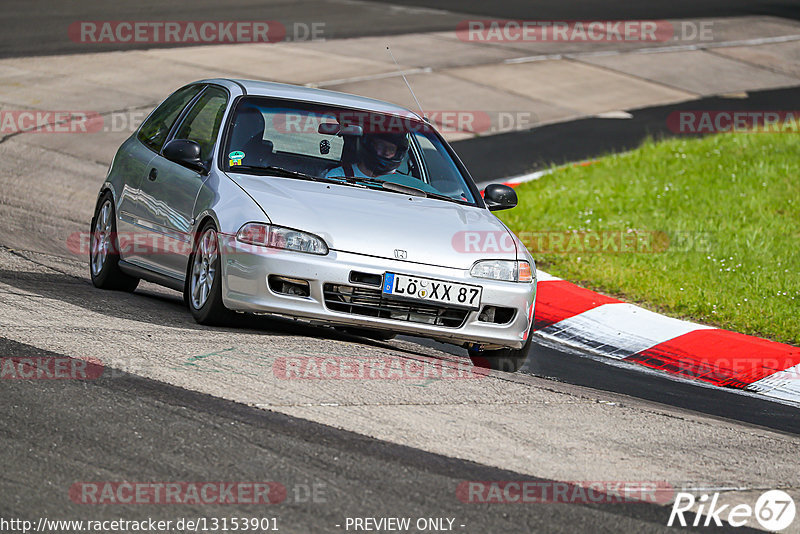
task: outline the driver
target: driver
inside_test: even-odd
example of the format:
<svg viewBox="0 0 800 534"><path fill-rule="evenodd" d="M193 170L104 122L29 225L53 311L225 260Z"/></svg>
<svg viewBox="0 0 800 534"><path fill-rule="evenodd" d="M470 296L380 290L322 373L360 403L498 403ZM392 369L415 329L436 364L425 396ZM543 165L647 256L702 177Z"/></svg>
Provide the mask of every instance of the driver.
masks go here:
<svg viewBox="0 0 800 534"><path fill-rule="evenodd" d="M345 163L341 166L332 169L326 173L325 178L353 177L370 178L394 173L403 161L409 146L407 136L403 134L382 133L378 134L366 134L359 138L357 154L358 160L356 164Z"/></svg>

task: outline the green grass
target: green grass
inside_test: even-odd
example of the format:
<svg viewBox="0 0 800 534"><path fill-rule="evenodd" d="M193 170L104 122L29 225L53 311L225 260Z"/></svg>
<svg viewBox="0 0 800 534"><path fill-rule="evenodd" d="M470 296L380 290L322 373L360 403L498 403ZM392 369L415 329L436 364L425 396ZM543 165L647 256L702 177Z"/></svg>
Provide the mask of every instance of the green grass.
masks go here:
<svg viewBox="0 0 800 534"><path fill-rule="evenodd" d="M608 156L589 166L570 166L519 187L520 207L498 214L528 244L540 268L554 275L659 312L800 346L800 134L745 133L716 135L700 139L676 139L659 142L649 141L630 153ZM656 252L606 252L567 246L556 249L525 237L525 232L635 232L639 235L663 231L669 238L669 245ZM668 243L655 238L656 249Z"/></svg>

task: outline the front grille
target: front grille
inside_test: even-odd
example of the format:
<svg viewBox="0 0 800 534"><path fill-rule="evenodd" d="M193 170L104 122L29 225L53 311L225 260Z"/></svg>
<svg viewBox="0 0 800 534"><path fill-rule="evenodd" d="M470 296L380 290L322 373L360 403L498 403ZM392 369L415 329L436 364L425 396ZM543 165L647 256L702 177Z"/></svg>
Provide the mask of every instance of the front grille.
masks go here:
<svg viewBox="0 0 800 534"><path fill-rule="evenodd" d="M456 328L463 325L470 311L466 309L437 305L391 300L384 298L380 289L366 288L326 283L323 287L325 303L329 310L345 313L440 326Z"/></svg>
<svg viewBox="0 0 800 534"><path fill-rule="evenodd" d="M351 271L349 279L351 283L358 283L366 285L371 285L380 287L382 283L382 276L379 274L359 272L357 271Z"/></svg>

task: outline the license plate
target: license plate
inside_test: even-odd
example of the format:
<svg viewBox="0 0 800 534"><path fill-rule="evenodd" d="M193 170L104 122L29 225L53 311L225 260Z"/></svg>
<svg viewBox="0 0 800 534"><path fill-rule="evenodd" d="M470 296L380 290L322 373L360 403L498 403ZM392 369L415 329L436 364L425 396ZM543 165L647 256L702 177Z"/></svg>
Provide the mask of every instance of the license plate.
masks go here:
<svg viewBox="0 0 800 534"><path fill-rule="evenodd" d="M404 275L386 272L384 276L382 291L383 295L400 298L405 298L436 303L445 304L473 309L479 309L482 295L482 287L472 285L449 282L421 277Z"/></svg>

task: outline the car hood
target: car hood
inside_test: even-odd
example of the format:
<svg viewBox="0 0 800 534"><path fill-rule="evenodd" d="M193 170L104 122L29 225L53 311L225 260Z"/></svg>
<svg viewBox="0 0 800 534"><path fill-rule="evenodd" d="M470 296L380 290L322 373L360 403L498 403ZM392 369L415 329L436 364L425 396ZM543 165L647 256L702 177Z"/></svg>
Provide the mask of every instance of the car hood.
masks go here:
<svg viewBox="0 0 800 534"><path fill-rule="evenodd" d="M467 270L478 258L517 259L517 250L514 236L489 210L445 201L371 189L288 178L257 176L231 173L230 177L246 191L263 209L273 224L309 232L322 237L330 249L397 260L396 250L406 251L405 261Z"/></svg>

